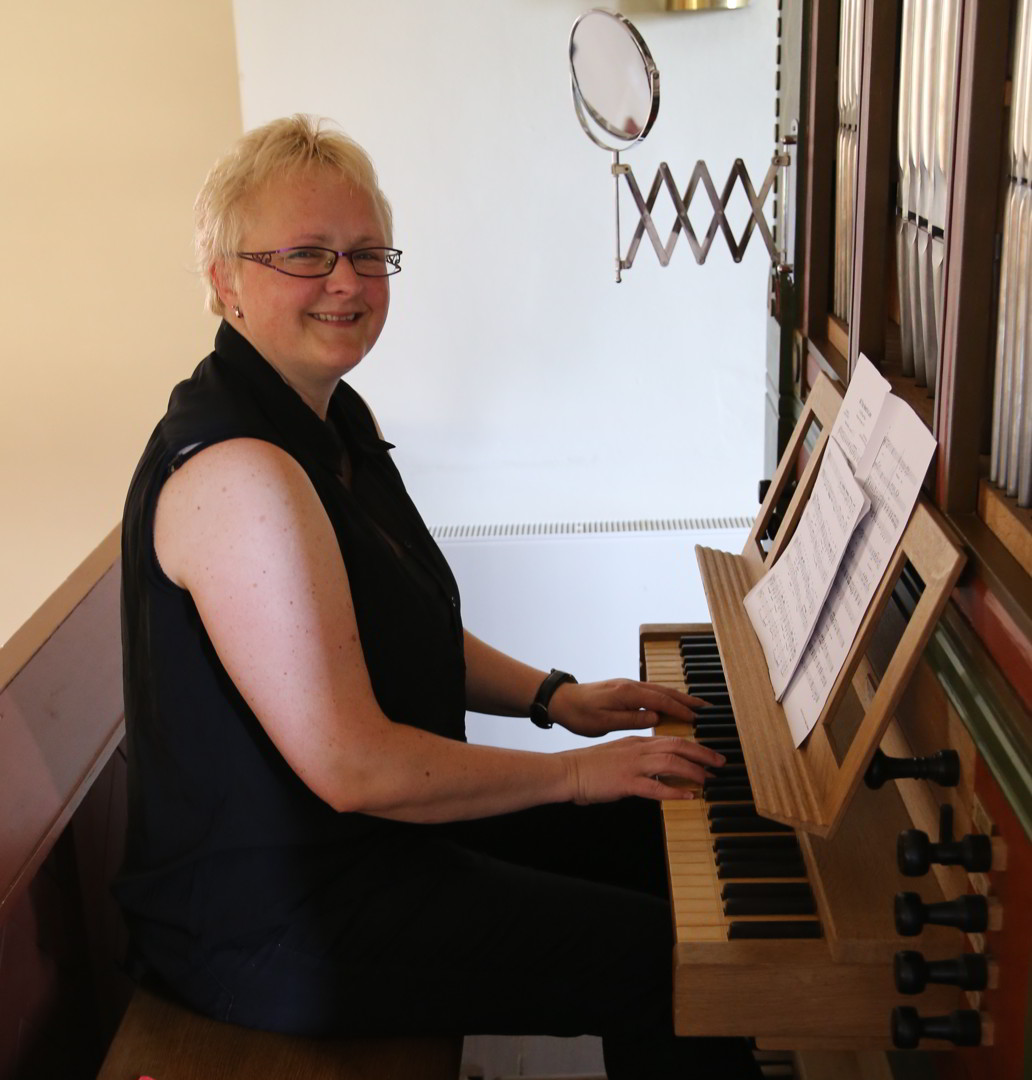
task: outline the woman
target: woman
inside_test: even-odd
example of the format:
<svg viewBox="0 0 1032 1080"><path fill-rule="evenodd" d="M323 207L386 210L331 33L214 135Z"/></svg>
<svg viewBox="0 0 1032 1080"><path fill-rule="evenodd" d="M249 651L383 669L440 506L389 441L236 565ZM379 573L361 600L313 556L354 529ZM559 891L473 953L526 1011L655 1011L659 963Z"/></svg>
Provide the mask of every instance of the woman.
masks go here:
<svg viewBox="0 0 1032 1080"><path fill-rule="evenodd" d="M683 1043L670 1032L670 930L656 799L690 797L674 780L699 781L720 756L681 739L636 737L563 753L542 755L466 744L465 709L552 721L584 736L652 726L660 715L689 719L700 702L672 690L622 680L584 685L561 673L546 674L503 655L462 628L455 580L407 496L373 417L343 378L375 344L388 313L390 276L400 269L388 206L367 156L353 142L298 115L251 131L213 168L197 200L197 243L212 312L224 317L212 353L174 393L132 480L123 528L123 601L130 800L128 851L117 889L131 927L138 966L203 1013L251 1026L301 1032L601 1033L611 1076L664 1076L715 1053L723 1075L753 1075L738 1041Z"/></svg>

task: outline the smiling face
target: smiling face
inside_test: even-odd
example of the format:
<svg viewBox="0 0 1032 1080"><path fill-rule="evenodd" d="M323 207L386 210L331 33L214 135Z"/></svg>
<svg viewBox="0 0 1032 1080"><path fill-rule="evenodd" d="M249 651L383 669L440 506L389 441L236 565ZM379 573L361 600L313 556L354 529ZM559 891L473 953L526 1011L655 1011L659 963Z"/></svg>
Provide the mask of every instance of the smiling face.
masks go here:
<svg viewBox="0 0 1032 1080"><path fill-rule="evenodd" d="M389 279L357 276L347 258L340 258L330 276L319 278L291 277L249 260L236 259L227 264L216 264L212 271L221 298L228 309L239 308L243 316L226 315L230 322L320 415L324 417L329 397L339 378L356 366L375 343L383 327L389 306ZM302 173L273 180L249 199L244 207L245 224L238 249L246 251L264 251L307 244L343 251L369 246L386 246L384 227L372 198L336 172L315 167Z"/></svg>

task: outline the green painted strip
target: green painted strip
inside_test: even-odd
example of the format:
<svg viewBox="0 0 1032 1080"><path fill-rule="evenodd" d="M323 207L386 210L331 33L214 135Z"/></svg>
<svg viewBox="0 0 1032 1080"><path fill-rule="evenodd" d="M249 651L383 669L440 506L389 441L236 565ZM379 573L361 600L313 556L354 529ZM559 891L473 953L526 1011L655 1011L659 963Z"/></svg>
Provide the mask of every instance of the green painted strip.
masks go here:
<svg viewBox="0 0 1032 1080"><path fill-rule="evenodd" d="M935 672L950 701L968 730L978 751L1001 788L1028 837L1032 840L1032 750L1029 719L1021 705L991 664L982 646L962 621L962 616L948 609L940 620L925 652L925 658Z"/></svg>

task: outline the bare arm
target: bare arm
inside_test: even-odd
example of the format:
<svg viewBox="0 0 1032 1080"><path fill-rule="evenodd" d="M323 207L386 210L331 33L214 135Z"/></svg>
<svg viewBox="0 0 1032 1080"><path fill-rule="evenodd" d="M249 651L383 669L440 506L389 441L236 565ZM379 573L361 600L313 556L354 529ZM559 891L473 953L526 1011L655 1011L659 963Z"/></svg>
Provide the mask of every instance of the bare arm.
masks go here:
<svg viewBox="0 0 1032 1080"><path fill-rule="evenodd" d="M584 684L564 684L555 691L549 706L550 719L578 735L597 736L619 730L639 730L653 727L662 717L690 721L705 703L700 699L660 685L624 679L616 679ZM522 663L493 648L466 630L465 641L467 703L475 711L504 716L528 716L531 703L546 673Z"/></svg>
<svg viewBox="0 0 1032 1080"><path fill-rule="evenodd" d="M333 808L413 821L439 821L491 815L558 800L598 801L636 792L665 798L674 790L654 779L657 773L701 779L701 763L717 760L710 752L682 750L677 740L624 740L649 744L595 761L584 759L606 747L549 755L467 745L390 721L378 707L365 666L347 576L333 529L315 492L300 466L281 450L258 440L236 439L204 449L169 478L160 494L155 524L155 553L169 578L190 593L223 666L283 756L304 782Z"/></svg>

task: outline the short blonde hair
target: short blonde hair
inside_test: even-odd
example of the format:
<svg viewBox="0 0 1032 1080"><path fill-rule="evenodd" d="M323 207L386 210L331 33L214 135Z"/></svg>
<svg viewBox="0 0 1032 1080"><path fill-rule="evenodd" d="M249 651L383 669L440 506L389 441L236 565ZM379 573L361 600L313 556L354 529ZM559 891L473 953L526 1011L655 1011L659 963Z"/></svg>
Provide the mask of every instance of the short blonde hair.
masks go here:
<svg viewBox="0 0 1032 1080"><path fill-rule="evenodd" d="M278 119L245 133L230 150L217 161L208 174L194 204L195 220L194 241L197 265L205 284L207 309L220 316L226 312L211 277L211 268L217 260L234 258L244 227L242 208L246 200L272 179L301 172L315 165L334 170L372 198L382 220L387 244L392 244L392 212L388 201L380 188L372 161L359 144L338 131L324 128L325 120L298 113L292 117Z"/></svg>

